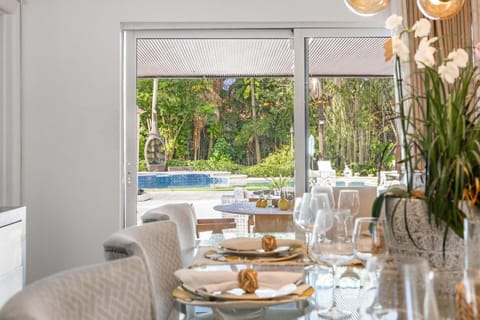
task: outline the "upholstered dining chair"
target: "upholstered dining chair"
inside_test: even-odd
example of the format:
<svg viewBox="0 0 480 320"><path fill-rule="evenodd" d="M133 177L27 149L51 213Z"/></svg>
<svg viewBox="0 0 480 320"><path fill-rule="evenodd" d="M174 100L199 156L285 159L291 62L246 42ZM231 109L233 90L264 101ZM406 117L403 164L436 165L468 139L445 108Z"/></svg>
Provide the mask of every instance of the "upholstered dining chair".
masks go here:
<svg viewBox="0 0 480 320"><path fill-rule="evenodd" d="M0 320L88 320L92 319L117 320L154 320L154 307L152 290L149 276L144 261L138 257L131 257L126 259L81 267L64 271L39 280L28 285L9 300L0 311Z"/></svg>
<svg viewBox="0 0 480 320"><path fill-rule="evenodd" d="M182 267L182 260L180 246L176 224L172 221L159 221L131 227L122 230L113 234L104 242L105 258L108 260L131 256L138 256L142 258L145 263L152 282L155 305L156 319L161 320L174 319L178 319L178 311L175 307L174 300L172 293L178 282L174 276L174 272Z"/></svg>
<svg viewBox="0 0 480 320"><path fill-rule="evenodd" d="M170 220L175 222L179 228L180 240L182 250L189 250L195 246L195 242L198 237L200 232L211 231L214 233L220 233L225 229L232 229L236 228L235 218L215 218L197 219L196 213L193 204L189 203L169 203L150 209L144 213L141 218L143 223L154 221L165 220L167 215Z"/></svg>

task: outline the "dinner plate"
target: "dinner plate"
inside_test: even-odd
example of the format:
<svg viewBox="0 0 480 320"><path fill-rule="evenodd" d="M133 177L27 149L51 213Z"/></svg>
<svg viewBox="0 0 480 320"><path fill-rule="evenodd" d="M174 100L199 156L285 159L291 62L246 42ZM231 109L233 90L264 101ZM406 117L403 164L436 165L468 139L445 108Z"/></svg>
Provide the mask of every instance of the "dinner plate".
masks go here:
<svg viewBox="0 0 480 320"><path fill-rule="evenodd" d="M240 300L257 301L270 300L274 300L278 299L282 300L290 296L300 296L304 294L312 294L308 291L312 288L307 284L302 284L298 285L291 283L293 284L288 284L277 290L266 288L261 288L257 289L258 293L247 293L243 290L239 288L232 289L222 292L216 292L210 293L206 291L193 288L184 284L180 285L182 289L195 296L199 300L215 301Z"/></svg>
<svg viewBox="0 0 480 320"><path fill-rule="evenodd" d="M276 262L285 261L293 259L302 255L305 251L303 247L293 247L288 250L281 252L276 255L244 255L235 253L231 253L220 249L215 249L207 250L204 254L205 258L217 261L224 262L228 262L242 260L247 260L252 262L261 263Z"/></svg>
<svg viewBox="0 0 480 320"><path fill-rule="evenodd" d="M295 240L277 239L277 248L271 251L265 251L262 247L262 239L258 238L253 238L241 237L237 238L229 239L225 240L220 243L218 249L219 253L236 255L249 256L271 256L288 255L293 251L301 247L304 247L304 241Z"/></svg>
<svg viewBox="0 0 480 320"><path fill-rule="evenodd" d="M288 253L292 248L293 247L287 246L280 246L275 249L271 251L266 251L262 249L250 250L238 250L227 248L220 246L219 247L219 253L226 253L238 255L253 256L276 256L280 254Z"/></svg>

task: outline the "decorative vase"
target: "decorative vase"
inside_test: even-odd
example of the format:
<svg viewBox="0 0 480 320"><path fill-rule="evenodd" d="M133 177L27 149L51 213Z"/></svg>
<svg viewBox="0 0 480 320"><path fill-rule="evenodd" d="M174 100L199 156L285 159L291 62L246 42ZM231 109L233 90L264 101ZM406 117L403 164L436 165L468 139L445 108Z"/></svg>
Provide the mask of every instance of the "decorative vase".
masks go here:
<svg viewBox="0 0 480 320"><path fill-rule="evenodd" d="M426 202L422 200L391 197L385 197L385 216L386 222L385 235L388 248L393 255L397 255L420 256L426 258L432 268L439 269L462 270L464 263L464 240L451 230L448 231L444 251L443 244L446 225L440 220L437 226L434 216L431 216L431 222L428 214Z"/></svg>

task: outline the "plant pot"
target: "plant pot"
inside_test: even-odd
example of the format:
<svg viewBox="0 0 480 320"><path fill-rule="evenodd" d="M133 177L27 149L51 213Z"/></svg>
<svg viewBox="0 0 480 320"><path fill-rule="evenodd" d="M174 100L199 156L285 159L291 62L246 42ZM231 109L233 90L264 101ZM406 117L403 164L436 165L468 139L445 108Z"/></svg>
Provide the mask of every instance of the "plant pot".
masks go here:
<svg viewBox="0 0 480 320"><path fill-rule="evenodd" d="M393 255L398 255L421 256L428 260L431 267L436 268L458 270L463 269L464 261L464 240L451 230L448 231L444 252L443 247L443 243L445 228L445 224L440 221L437 226L434 215L430 224L426 201L416 199L410 199L390 197L385 197L385 216L386 220L385 235L388 248ZM407 225L410 234L413 241L410 238L407 231Z"/></svg>

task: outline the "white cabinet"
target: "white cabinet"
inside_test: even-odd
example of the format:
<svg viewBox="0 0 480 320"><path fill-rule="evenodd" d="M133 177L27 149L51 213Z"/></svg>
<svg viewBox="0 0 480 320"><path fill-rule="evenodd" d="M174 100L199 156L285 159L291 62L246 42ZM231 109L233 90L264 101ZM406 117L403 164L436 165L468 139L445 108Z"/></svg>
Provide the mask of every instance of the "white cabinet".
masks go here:
<svg viewBox="0 0 480 320"><path fill-rule="evenodd" d="M0 307L13 295L22 289L25 283L25 239L26 211L25 207L11 208L13 207L0 207Z"/></svg>

